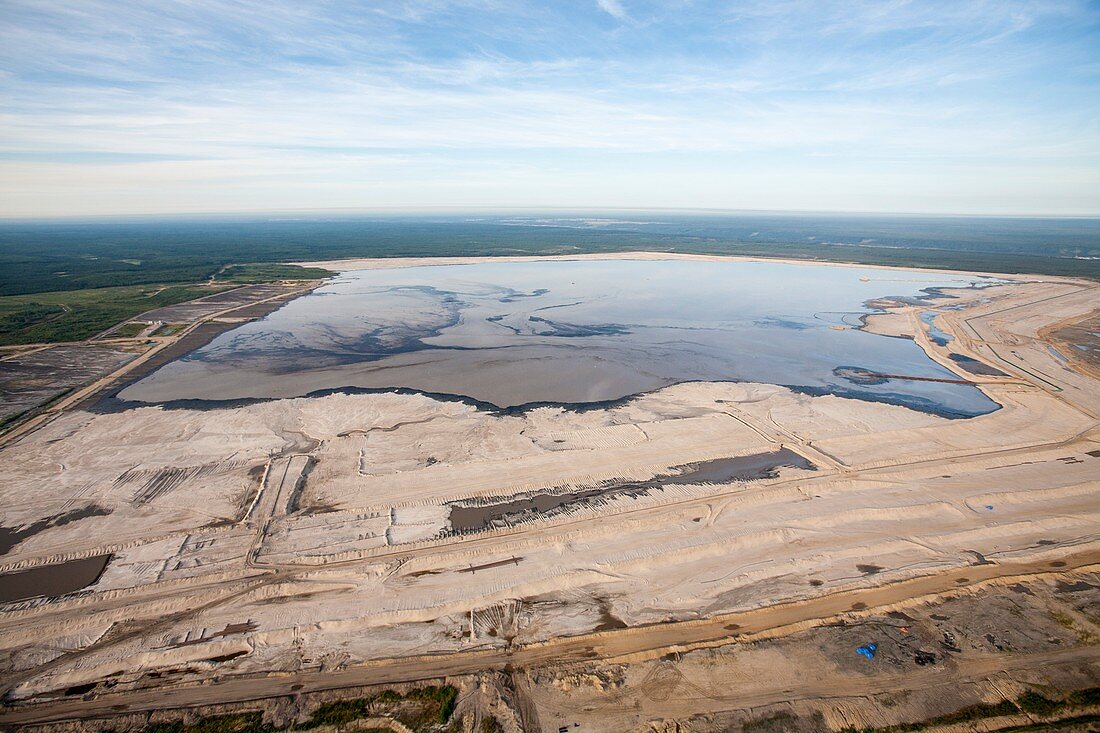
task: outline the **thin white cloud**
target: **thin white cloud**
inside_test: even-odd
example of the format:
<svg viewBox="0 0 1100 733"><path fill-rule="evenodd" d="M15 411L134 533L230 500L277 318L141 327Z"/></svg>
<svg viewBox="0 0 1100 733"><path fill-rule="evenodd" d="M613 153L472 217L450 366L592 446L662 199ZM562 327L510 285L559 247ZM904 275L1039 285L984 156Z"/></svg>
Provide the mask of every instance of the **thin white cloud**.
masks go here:
<svg viewBox="0 0 1100 733"><path fill-rule="evenodd" d="M1033 200L1054 211L1063 196L1100 198L1100 97L1094 51L1098 12L1076 0L929 0L925 3L822 0L744 0L733 15L704 0L669 6L598 0L601 10L631 26L627 35L598 12L561 12L559 4L495 0L366 0L318 6L274 0L261 11L233 1L81 0L58 4L10 0L7 24L0 27L0 214L122 207L140 199L146 211L173 201L187 210L231 204L290 206L312 204L357 205L360 195L389 205L474 204L572 204L584 198L609 204L663 205L658 191L715 206L769 208L819 208L804 200L852 182L851 199L887 192L907 210L960 209L960 191L929 187L936 175L999 191L1009 168L1020 174L1016 201L1031 187ZM774 186L753 187L766 170ZM959 165L967 166L967 178L951 178Z"/></svg>
<svg viewBox="0 0 1100 733"><path fill-rule="evenodd" d="M619 0L597 0L597 4L600 9L619 20L626 20L629 16Z"/></svg>

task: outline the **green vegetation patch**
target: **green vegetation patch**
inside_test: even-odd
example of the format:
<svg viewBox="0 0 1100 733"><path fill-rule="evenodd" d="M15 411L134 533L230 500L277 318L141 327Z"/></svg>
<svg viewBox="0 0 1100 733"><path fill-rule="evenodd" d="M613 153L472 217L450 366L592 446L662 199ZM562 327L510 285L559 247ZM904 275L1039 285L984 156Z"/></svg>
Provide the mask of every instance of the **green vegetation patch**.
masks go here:
<svg viewBox="0 0 1100 733"><path fill-rule="evenodd" d="M478 727L478 733L504 733L504 729L501 723L494 717L490 716L482 719Z"/></svg>
<svg viewBox="0 0 1100 733"><path fill-rule="evenodd" d="M1091 714L1062 719L1057 721L1032 723L1000 729L999 733L1030 733L1042 731L1047 732L1065 730L1094 730L1096 725L1100 722L1100 715Z"/></svg>
<svg viewBox="0 0 1100 733"><path fill-rule="evenodd" d="M13 303L7 307L9 299L0 299L0 343L7 343L2 339L11 334L17 334L25 330L62 318L68 312L61 305L37 302Z"/></svg>
<svg viewBox="0 0 1100 733"><path fill-rule="evenodd" d="M449 685L438 687L428 687L415 689L406 694L406 699L419 701L425 703L425 712L430 711L429 719L434 717L435 722L442 724L449 720L454 710L457 696L457 689ZM407 725L414 727L411 723L401 720ZM422 724L425 720L417 720L417 724Z"/></svg>
<svg viewBox="0 0 1100 733"><path fill-rule="evenodd" d="M1060 710L1065 704L1061 701L1057 701L1051 700L1036 692L1032 691L1028 691L1018 697L1017 703L1021 710L1027 713L1046 717L1052 715Z"/></svg>
<svg viewBox="0 0 1100 733"><path fill-rule="evenodd" d="M953 713L935 717L919 724L914 728L904 727L900 730L918 730L923 727L949 725L970 722L983 719L1017 714L1019 710L1016 704L1011 701L1006 700L998 703L983 703L965 707Z"/></svg>
<svg viewBox="0 0 1100 733"><path fill-rule="evenodd" d="M306 722L287 728L277 728L263 721L262 712L254 711L205 717L189 724L180 720L150 724L141 733L277 733L288 730L308 730L326 726L343 726L358 720L386 715L393 717L415 731L437 730L440 726L447 723L453 713L458 690L449 684L438 687L433 686L415 689L403 694L388 690L373 696L329 702L317 707Z"/></svg>
<svg viewBox="0 0 1100 733"><path fill-rule="evenodd" d="M136 337L148 327L148 324L141 322L130 322L122 325L115 330L111 335L123 338L129 338Z"/></svg>
<svg viewBox="0 0 1100 733"><path fill-rule="evenodd" d="M142 733L275 733L276 727L262 721L262 713L258 711L206 717L191 724L186 724L181 721L175 721L152 724L146 727Z"/></svg>
<svg viewBox="0 0 1100 733"><path fill-rule="evenodd" d="M457 696L457 689L449 684L438 687L432 686L414 689L404 695L388 689L375 696L329 702L317 707L306 722L295 726L295 730L307 730L323 726L334 726L345 725L355 720L389 714L414 731L429 730L435 726L447 723L453 713Z"/></svg>
<svg viewBox="0 0 1100 733"><path fill-rule="evenodd" d="M306 730L328 725L338 726L343 725L362 718L372 717L372 704L377 698L367 698L341 700L323 704L314 711L306 722L295 726L295 730Z"/></svg>
<svg viewBox="0 0 1100 733"><path fill-rule="evenodd" d="M905 733L943 726L977 721L985 719L1025 713L1044 718L1082 707L1088 707L1100 704L1100 686L1072 692L1059 700L1052 700L1035 691L1028 691L1019 696L1015 702L1007 700L997 703L972 705L951 713L916 722L880 727L870 727L859 729L852 727L842 729L842 733ZM1059 727L1100 720L1100 716L1086 715L1063 720L1011 727L1003 730L1010 731L1055 730Z"/></svg>
<svg viewBox="0 0 1100 733"><path fill-rule="evenodd" d="M1068 696L1067 701L1068 704L1075 707L1100 705L1100 687L1094 687L1073 692Z"/></svg>
<svg viewBox="0 0 1100 733"><path fill-rule="evenodd" d="M817 259L827 261L1003 272L1029 272L1100 279L1100 254L1093 220L1053 220L861 217L719 217L677 215L657 218L667 226L647 232L611 228L581 229L571 226L516 225L492 221L456 221L434 217L329 218L282 221L251 217L31 222L0 222L0 296L153 283L190 283L206 281L225 267L240 263L275 263L366 257L423 257L577 254L639 250ZM828 243L848 236L860 244ZM806 234L820 235L810 242Z"/></svg>
<svg viewBox="0 0 1100 733"><path fill-rule="evenodd" d="M300 281L322 279L333 276L334 272L320 268L283 264L254 263L228 266L214 277L216 281L242 284L280 281L287 280Z"/></svg>
<svg viewBox="0 0 1100 733"><path fill-rule="evenodd" d="M164 324L155 330L152 335L160 337L170 336L181 330L186 324Z"/></svg>
<svg viewBox="0 0 1100 733"><path fill-rule="evenodd" d="M0 345L11 345L73 341L86 339L151 309L180 303L227 289L230 286L173 285L143 285L70 291L45 292L28 295L0 297Z"/></svg>
<svg viewBox="0 0 1100 733"><path fill-rule="evenodd" d="M1100 687L1094 687L1072 692L1063 699L1052 700L1035 691L1028 691L1017 698L1017 703L1021 710L1030 714L1045 717L1060 713L1065 710L1070 709L1100 705Z"/></svg>

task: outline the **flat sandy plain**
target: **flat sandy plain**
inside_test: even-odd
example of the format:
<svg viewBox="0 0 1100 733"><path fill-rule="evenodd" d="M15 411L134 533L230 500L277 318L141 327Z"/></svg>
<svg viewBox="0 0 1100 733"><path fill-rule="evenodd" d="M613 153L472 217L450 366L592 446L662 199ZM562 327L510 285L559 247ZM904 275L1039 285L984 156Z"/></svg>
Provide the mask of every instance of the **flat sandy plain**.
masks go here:
<svg viewBox="0 0 1100 733"><path fill-rule="evenodd" d="M826 730L912 721L1041 686L1064 691L1099 684L1100 383L1072 355L1051 349L1046 337L1094 316L1100 297L1096 283L1038 276L1010 276L1012 282L919 307L899 303L866 320L871 331L914 339L932 358L983 389L1002 409L977 418L953 421L901 407L746 383L682 383L602 409L573 411L547 406L508 416L415 394L337 394L202 411L146 407L101 414L76 409L62 412L0 450L4 527L40 526L0 557L2 573L110 554L110 562L96 584L67 596L13 601L0 606L0 673L7 702L0 723L141 728L152 709L261 709L279 725L302 717L327 693L445 678L460 689L456 731L493 715L505 730L734 731L753 721L780 721L776 730ZM785 451L806 459L753 480L669 484L643 491L615 490L705 462ZM484 508L549 495L562 497L557 511L504 515L480 531L449 532L451 507ZM312 263L335 269L443 264L435 259ZM938 309L935 325L953 337L947 348L933 343L918 313ZM1003 374L978 376L948 356L969 356ZM880 656L866 661L853 648L879 642Z"/></svg>

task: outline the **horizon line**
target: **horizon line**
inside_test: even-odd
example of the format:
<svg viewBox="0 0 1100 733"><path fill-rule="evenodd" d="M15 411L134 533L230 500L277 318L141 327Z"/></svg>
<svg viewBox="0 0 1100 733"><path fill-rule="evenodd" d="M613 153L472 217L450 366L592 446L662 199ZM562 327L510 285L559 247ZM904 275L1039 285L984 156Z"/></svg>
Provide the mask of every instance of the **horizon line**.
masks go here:
<svg viewBox="0 0 1100 733"><path fill-rule="evenodd" d="M729 215L787 215L866 216L932 218L1034 219L1091 220L1100 219L1100 212L1075 214L1035 213L996 213L801 209L747 209L706 207L594 206L532 206L439 205L435 206L293 208L126 213L32 215L0 213L0 224L93 220L198 218L253 216L271 216L293 214L347 214L402 215L460 213L518 213L522 212L597 213L629 212L640 213L673 213Z"/></svg>

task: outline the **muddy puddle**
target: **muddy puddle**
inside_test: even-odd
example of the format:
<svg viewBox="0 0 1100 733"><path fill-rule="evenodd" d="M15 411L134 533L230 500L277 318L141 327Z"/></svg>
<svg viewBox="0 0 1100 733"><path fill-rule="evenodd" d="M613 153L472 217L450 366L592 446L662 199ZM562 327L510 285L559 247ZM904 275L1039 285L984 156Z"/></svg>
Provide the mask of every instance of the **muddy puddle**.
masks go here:
<svg viewBox="0 0 1100 733"><path fill-rule="evenodd" d="M949 358L971 374L979 376L995 376L1004 377L1008 376L1006 373L985 363L971 357L954 353L950 353Z"/></svg>
<svg viewBox="0 0 1100 733"><path fill-rule="evenodd" d="M12 602L41 596L50 597L68 594L92 585L99 579L111 558L111 553L64 562L46 565L0 575L0 603Z"/></svg>
<svg viewBox="0 0 1100 733"><path fill-rule="evenodd" d="M583 508L593 507L617 498L637 498L673 485L726 484L738 481L750 481L776 477L781 467L816 470L814 464L799 454L785 448L778 451L712 460L673 467L670 472L645 481L609 481L595 487L568 492L550 492L502 498L482 503L459 502L451 505L449 520L453 532L466 533L564 514Z"/></svg>

